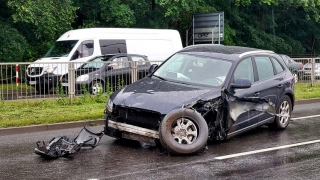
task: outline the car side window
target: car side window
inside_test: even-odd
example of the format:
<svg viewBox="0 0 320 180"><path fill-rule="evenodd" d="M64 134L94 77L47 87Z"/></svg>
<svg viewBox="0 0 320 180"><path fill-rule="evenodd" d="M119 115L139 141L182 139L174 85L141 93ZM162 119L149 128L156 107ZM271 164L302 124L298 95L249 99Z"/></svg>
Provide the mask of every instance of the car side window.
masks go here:
<svg viewBox="0 0 320 180"><path fill-rule="evenodd" d="M242 60L237 66L235 70L233 78L234 78L234 81L240 78L246 78L250 80L252 82L254 82L254 78L253 67L251 58L247 58L247 59Z"/></svg>
<svg viewBox="0 0 320 180"><path fill-rule="evenodd" d="M145 61L143 57L135 56L131 56L132 61L134 61L138 62L138 65L145 65L146 62Z"/></svg>
<svg viewBox="0 0 320 180"><path fill-rule="evenodd" d="M98 57L93 60L83 65L82 68L86 69L87 68L95 68L99 69L100 68L104 65L103 61L103 57Z"/></svg>
<svg viewBox="0 0 320 180"><path fill-rule="evenodd" d="M272 63L269 57L255 57L255 60L257 68L259 81L262 80L267 79L273 76L274 76L274 72Z"/></svg>
<svg viewBox="0 0 320 180"><path fill-rule="evenodd" d="M114 70L115 69L119 69L129 67L129 65L128 58L126 57L118 57L112 60L113 62L108 66L112 66Z"/></svg>
<svg viewBox="0 0 320 180"><path fill-rule="evenodd" d="M275 58L271 58L272 61L274 65L277 72L277 74L278 74L284 71L283 67L281 65Z"/></svg>

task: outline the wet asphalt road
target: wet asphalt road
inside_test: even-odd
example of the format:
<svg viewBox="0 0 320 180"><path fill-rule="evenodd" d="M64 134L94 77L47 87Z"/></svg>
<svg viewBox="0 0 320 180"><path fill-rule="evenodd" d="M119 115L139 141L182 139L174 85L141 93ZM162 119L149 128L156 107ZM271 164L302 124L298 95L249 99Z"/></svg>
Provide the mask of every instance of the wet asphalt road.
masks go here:
<svg viewBox="0 0 320 180"><path fill-rule="evenodd" d="M286 145L316 140L320 139L320 117L293 120L285 131L271 131L266 127L262 127L220 143L209 142L208 149L205 153L193 156L170 156L165 153L161 154L157 149L141 147L140 144L132 141L118 140L105 136L101 140L99 144L96 148L82 149L75 155L71 158L61 158L54 160L47 160L33 153L36 141L41 140L47 142L55 136L64 135L74 138L82 128L67 129L63 130L5 136L0 136L0 179L320 179L320 143L316 143L294 147L220 160L214 158L227 155ZM293 118L320 114L320 103L312 103L314 104L297 105L293 113ZM99 126L91 128L97 131L102 131L103 126Z"/></svg>

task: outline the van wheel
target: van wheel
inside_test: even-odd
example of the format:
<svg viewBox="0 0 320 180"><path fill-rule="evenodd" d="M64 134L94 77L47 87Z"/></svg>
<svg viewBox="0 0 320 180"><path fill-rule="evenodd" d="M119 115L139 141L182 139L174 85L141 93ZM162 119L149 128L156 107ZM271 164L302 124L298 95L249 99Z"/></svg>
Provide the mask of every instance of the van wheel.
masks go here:
<svg viewBox="0 0 320 180"><path fill-rule="evenodd" d="M292 105L291 100L286 94L281 101L281 102L278 108L277 109L276 113L283 116L276 116L274 122L268 126L272 129L286 129L290 121L291 117Z"/></svg>
<svg viewBox="0 0 320 180"><path fill-rule="evenodd" d="M96 95L100 93L103 93L104 91L104 86L102 82L98 80L97 81L93 81L91 84L90 89L90 93L94 95Z"/></svg>
<svg viewBox="0 0 320 180"><path fill-rule="evenodd" d="M181 155L198 153L204 150L208 139L208 127L206 122L204 118L197 112L193 110L189 109L178 109L174 110L166 115L160 125L159 132L159 138L162 145L169 153L174 154L179 154Z"/></svg>

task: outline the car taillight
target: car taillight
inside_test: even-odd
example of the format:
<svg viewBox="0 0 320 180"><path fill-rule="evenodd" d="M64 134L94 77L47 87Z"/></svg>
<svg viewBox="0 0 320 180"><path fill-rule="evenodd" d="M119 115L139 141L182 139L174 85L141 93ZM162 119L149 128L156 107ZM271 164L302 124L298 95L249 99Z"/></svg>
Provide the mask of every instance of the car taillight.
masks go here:
<svg viewBox="0 0 320 180"><path fill-rule="evenodd" d="M301 64L301 69L304 69L304 64Z"/></svg>

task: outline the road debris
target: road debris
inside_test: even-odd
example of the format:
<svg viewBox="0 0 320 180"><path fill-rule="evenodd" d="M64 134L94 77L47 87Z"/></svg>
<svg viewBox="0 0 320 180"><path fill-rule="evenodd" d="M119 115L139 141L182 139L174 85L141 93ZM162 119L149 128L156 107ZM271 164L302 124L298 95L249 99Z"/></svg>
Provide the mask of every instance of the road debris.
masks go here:
<svg viewBox="0 0 320 180"><path fill-rule="evenodd" d="M87 126L85 126L80 132L76 138L75 139L71 139L66 136L59 136L55 137L46 145L44 141L40 141L36 142L37 146L35 149L35 153L39 155L48 158L50 158L67 157L74 154L78 151L83 147L89 147L93 148L97 146L100 140L103 135L103 132L97 133L95 133L90 130L89 130Z"/></svg>

